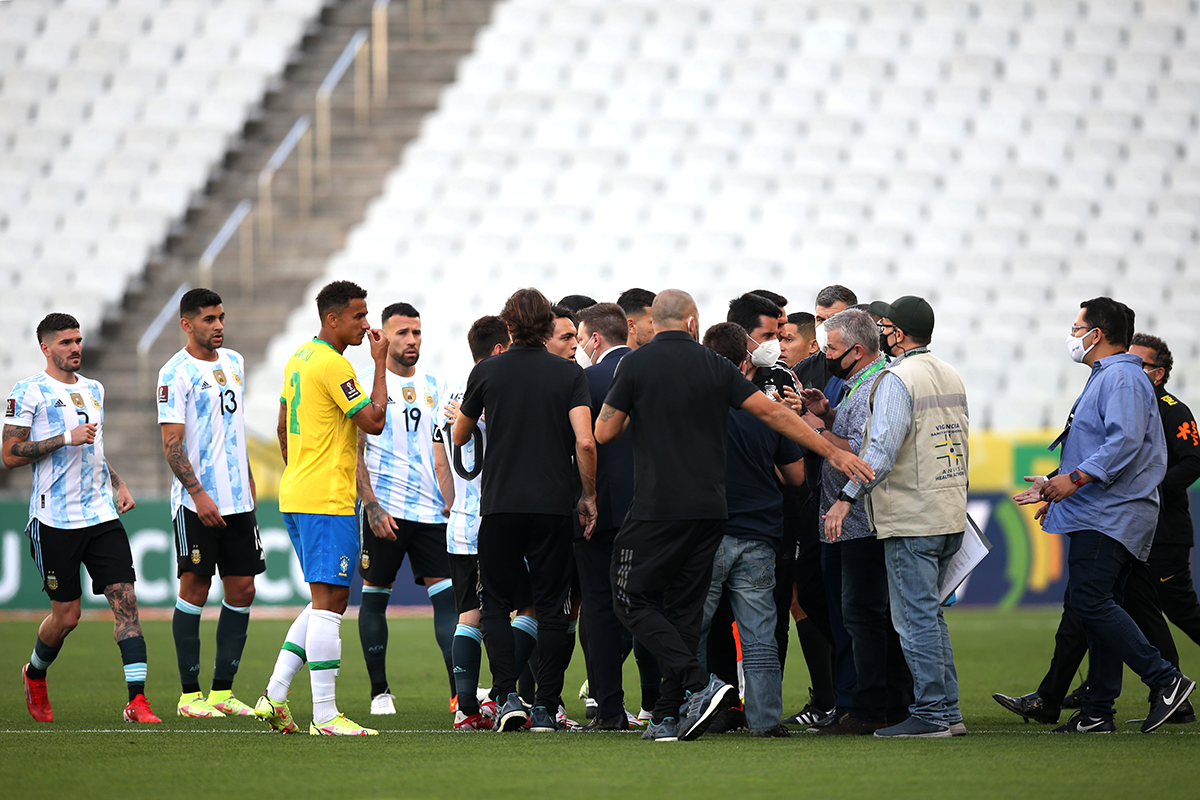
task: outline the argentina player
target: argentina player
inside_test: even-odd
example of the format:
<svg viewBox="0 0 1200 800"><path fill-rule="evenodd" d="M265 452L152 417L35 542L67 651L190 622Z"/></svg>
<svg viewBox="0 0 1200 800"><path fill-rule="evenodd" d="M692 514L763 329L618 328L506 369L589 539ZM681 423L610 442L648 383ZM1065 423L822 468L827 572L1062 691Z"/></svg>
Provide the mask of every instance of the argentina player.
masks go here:
<svg viewBox="0 0 1200 800"><path fill-rule="evenodd" d="M208 289L198 288L186 292L180 300L180 324L189 342L161 368L158 381L158 417L166 460L173 474L171 504L174 520L179 586L172 626L182 689L176 714L188 717L252 716L253 708L232 695L232 685L246 641L250 607L255 595L254 576L266 570L255 514L256 492L249 462L244 420L244 358L224 345L225 314L220 296ZM199 688L201 611L208 598L212 575L219 566L224 594L216 635L216 655L210 695L206 699Z"/></svg>
<svg viewBox="0 0 1200 800"><path fill-rule="evenodd" d="M434 632L446 664L451 696L455 694L451 652L456 616L445 543L448 508L440 490L434 468L433 420L448 390L443 376L417 367L421 344L420 313L408 303L395 303L384 308L381 326L389 347L386 362L387 407L385 428L378 436L359 432L357 474L361 547L359 572L365 581L359 615L359 632L371 686L371 714L395 714L394 699L388 689L386 673L387 628L386 609L396 575L407 554L416 584L425 584L434 609ZM374 381L374 368L359 377L364 386Z"/></svg>

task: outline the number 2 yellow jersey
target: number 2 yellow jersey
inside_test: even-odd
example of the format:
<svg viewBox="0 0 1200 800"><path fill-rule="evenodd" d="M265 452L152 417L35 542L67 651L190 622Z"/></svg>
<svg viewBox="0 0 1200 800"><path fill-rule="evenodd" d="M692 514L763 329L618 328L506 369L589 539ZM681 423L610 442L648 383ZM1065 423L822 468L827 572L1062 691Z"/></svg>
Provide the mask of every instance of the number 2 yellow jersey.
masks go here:
<svg viewBox="0 0 1200 800"><path fill-rule="evenodd" d="M350 418L372 400L356 380L354 371L348 360L323 340L315 338L299 348L286 363L281 401L285 406L288 458L280 484L279 503L281 512L338 515L353 515L356 496L355 486L357 427Z"/></svg>

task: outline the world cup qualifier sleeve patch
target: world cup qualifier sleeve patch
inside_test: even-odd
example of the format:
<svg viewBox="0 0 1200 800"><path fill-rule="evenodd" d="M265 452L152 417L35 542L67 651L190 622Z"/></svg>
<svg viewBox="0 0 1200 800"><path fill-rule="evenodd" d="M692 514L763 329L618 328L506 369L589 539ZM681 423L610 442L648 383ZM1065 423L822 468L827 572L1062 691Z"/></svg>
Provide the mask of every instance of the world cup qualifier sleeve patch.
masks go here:
<svg viewBox="0 0 1200 800"><path fill-rule="evenodd" d="M362 393L358 387L355 379L352 378L340 384L340 387L347 401L353 401L360 397Z"/></svg>
<svg viewBox="0 0 1200 800"><path fill-rule="evenodd" d="M6 417L12 418L16 417L17 402L15 398L9 397L6 404Z"/></svg>
<svg viewBox="0 0 1200 800"><path fill-rule="evenodd" d="M169 386L165 385L160 385L158 388L158 402L161 404L165 404L169 402Z"/></svg>

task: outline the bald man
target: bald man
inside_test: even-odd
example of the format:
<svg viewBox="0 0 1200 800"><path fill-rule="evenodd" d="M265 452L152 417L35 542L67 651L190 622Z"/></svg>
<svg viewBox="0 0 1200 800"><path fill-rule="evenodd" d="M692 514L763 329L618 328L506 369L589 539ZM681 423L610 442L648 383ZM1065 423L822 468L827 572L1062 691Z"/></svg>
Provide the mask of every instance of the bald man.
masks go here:
<svg viewBox="0 0 1200 800"><path fill-rule="evenodd" d="M697 655L704 601L716 548L722 538L727 514L725 497L726 431L729 407L746 410L798 444L822 455L848 473L869 480L872 470L854 454L834 448L799 419L788 407L776 403L759 391L729 360L700 345L698 313L694 298L678 289L658 293L651 310L656 336L647 344L623 358L594 428L597 442L605 445L620 436L628 425L633 441L635 464L634 499L627 518L615 540L612 570L617 616L655 655L663 671L661 694L644 738L666 741L694 739L703 734L715 714L737 701L737 689L702 670ZM687 710L680 720L680 707L686 698Z"/></svg>

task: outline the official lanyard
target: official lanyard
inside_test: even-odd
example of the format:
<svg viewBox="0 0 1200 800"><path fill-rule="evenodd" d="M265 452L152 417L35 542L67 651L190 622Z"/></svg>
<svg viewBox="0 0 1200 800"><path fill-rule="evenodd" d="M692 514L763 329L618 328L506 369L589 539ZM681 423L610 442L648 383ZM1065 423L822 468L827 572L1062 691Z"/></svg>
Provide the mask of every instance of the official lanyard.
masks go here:
<svg viewBox="0 0 1200 800"><path fill-rule="evenodd" d="M843 392L842 401L850 397L852 394L866 379L885 368L887 365L885 361L880 361L869 368L868 367L850 387Z"/></svg>

